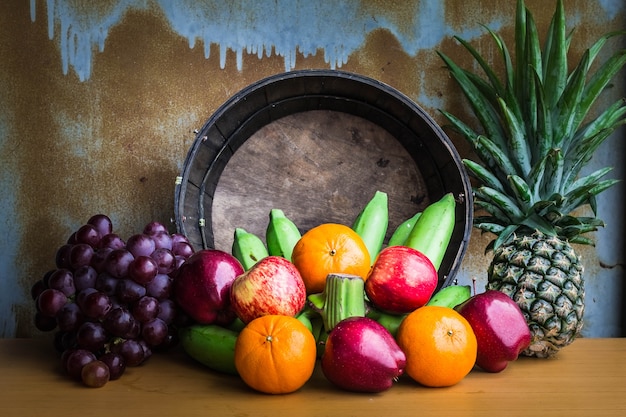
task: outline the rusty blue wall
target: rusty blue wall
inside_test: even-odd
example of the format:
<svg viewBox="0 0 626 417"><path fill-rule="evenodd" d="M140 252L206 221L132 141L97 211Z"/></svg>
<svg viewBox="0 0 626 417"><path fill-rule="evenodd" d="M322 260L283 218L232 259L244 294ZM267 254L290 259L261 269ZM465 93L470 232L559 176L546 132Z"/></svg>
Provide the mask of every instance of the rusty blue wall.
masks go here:
<svg viewBox="0 0 626 417"><path fill-rule="evenodd" d="M463 113L464 105L434 52L436 48L470 63L450 37L457 34L471 40L495 59L492 44L478 24L483 23L512 39L515 2L494 0L330 1L319 0L223 1L113 0L93 2L62 0L5 0L0 7L0 194L0 336L34 336L29 286L53 265L54 253L70 233L95 212L109 213L121 235L131 235L151 219L168 222L173 215L174 178L181 170L194 133L220 104L245 86L268 75L301 68L334 68L361 73L389 84L415 100L440 122L438 107ZM609 226L595 234L597 248L582 248L588 282L586 337L614 336L623 333L621 319L624 252L624 184L620 184L599 199L599 212ZM622 0L565 0L569 26L576 29L572 53L578 55L605 31L626 28L626 7ZM459 279L462 284L476 278L482 288L488 258L482 254L488 238L475 233ZM619 156L624 154L624 129L620 130L599 150L590 168L616 164L612 177L625 178ZM552 2L527 0L543 34L553 10ZM624 95L624 71L614 86L600 102L605 105ZM624 47L623 38L610 44L605 54ZM452 138L464 156L469 151L460 138Z"/></svg>

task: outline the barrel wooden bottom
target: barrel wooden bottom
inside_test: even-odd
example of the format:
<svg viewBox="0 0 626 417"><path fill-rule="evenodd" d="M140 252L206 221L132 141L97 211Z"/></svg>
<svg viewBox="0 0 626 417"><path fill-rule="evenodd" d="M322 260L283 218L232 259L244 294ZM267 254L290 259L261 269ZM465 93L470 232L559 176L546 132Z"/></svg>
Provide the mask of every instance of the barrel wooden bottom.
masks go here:
<svg viewBox="0 0 626 417"><path fill-rule="evenodd" d="M280 208L296 223L302 232L322 223L335 222L350 225L360 210L378 190L386 192L389 198L389 223L388 238L399 223L425 207L430 201L423 178L412 157L396 139L382 127L363 118L346 113L329 110L315 110L291 114L267 124L254 133L231 157L220 178L212 203L212 226L215 248L230 251L235 227L241 227L264 238L271 208Z"/></svg>

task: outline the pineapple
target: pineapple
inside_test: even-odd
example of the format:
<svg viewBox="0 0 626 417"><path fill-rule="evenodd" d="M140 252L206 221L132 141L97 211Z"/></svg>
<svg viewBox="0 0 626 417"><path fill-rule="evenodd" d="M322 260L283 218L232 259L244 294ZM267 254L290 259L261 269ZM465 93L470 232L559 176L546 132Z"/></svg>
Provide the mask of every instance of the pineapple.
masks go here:
<svg viewBox="0 0 626 417"><path fill-rule="evenodd" d="M523 355L549 358L579 336L583 323L585 293L582 263L571 244L594 244L585 234L605 225L596 215L596 196L616 183L614 179L603 179L612 168L606 167L584 176L578 175L598 147L617 127L626 123L626 106L623 98L592 118L588 117L592 104L626 62L626 51L619 51L591 72L591 65L608 39L625 32L607 33L585 51L577 65L569 72L567 58L571 35L566 33L563 0L557 0L556 8L542 48L532 15L522 0L518 0L516 10L514 64L503 38L487 28L503 60L503 77L499 78L495 70L466 40L456 37L484 72L485 78L461 68L443 53L439 52L449 72L468 100L479 127L475 129L447 111L440 110L453 129L467 139L482 163L467 159L463 161L470 175L476 179L474 190L476 208L482 211L475 216L474 227L495 235L485 252L493 251L493 257L487 272L487 288L503 291L517 302L525 316L533 337L531 344ZM583 216L581 207L591 208L593 217Z"/></svg>

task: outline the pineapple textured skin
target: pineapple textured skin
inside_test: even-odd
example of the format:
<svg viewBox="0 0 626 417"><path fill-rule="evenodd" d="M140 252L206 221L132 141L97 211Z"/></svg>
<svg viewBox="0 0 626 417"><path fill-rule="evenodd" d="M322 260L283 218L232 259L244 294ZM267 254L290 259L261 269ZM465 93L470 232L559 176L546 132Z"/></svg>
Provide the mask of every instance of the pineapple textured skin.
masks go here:
<svg viewBox="0 0 626 417"><path fill-rule="evenodd" d="M522 354L526 356L551 357L564 347L570 344L579 336L583 326L584 304L585 293L584 289L583 268L580 258L569 243L554 236L547 236L539 232L528 235L515 236L495 250L493 260L488 269L489 279L487 288L501 291L508 295L520 306L531 331L531 344Z"/></svg>

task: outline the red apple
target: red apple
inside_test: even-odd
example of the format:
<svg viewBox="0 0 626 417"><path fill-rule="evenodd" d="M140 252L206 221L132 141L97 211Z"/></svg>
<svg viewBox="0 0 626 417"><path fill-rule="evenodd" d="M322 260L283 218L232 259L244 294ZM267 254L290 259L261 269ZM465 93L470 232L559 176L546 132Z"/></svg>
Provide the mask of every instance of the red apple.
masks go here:
<svg viewBox="0 0 626 417"><path fill-rule="evenodd" d="M244 272L243 267L235 257L228 253L214 249L206 249L197 251L187 259L180 267L174 281L174 293L176 302L193 320L203 324L229 324L236 316L230 307L230 293L232 284L237 276Z"/></svg>
<svg viewBox="0 0 626 417"><path fill-rule="evenodd" d="M403 373L406 362L406 357L391 334L379 323L369 318L363 317L350 317L339 322L329 333L321 360L321 368L327 379L342 389L359 392L379 392L389 389L393 384Z"/></svg>
<svg viewBox="0 0 626 417"><path fill-rule="evenodd" d="M264 315L275 314L294 316L302 310L306 301L306 289L300 273L292 263L283 257L275 256L269 256L259 261L250 269L236 278L232 285L230 297L232 307L237 316L246 324L256 318Z"/></svg>
<svg viewBox="0 0 626 417"><path fill-rule="evenodd" d="M423 254L415 249L404 246L390 246L381 251L371 269L365 282L365 292L374 306L383 311L395 314L403 314L408 313L426 304L437 287L438 281L437 271L430 260Z"/></svg>
<svg viewBox="0 0 626 417"><path fill-rule="evenodd" d="M500 372L506 368L509 362L517 359L520 352L530 346L531 334L525 318L518 305L508 296L500 291L488 290L483 293L477 294L455 308L470 324L477 338L478 348L476 364L487 372Z"/></svg>

